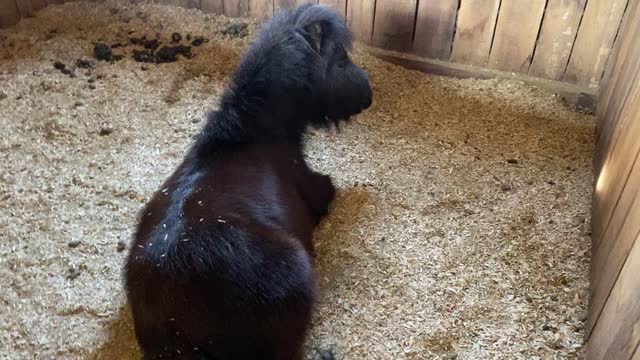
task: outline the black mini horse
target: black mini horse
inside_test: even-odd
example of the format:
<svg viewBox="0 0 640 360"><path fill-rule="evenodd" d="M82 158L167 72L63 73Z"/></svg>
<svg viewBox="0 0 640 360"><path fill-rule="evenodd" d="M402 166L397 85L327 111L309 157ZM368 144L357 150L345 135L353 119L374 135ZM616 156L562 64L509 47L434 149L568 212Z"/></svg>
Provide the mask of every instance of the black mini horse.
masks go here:
<svg viewBox="0 0 640 360"><path fill-rule="evenodd" d="M266 359L293 360L302 359L302 347L309 324L314 298L313 246L311 241L313 228L326 214L336 191L330 178L309 169L302 155L304 133L308 126L330 127L371 105L372 92L366 73L351 62L346 50L351 46L350 34L339 15L329 8L315 5L304 6L280 12L264 25L258 37L243 58L222 98L219 110L210 114L207 123L180 166L144 208L126 266L126 285L137 337L146 359Z"/></svg>

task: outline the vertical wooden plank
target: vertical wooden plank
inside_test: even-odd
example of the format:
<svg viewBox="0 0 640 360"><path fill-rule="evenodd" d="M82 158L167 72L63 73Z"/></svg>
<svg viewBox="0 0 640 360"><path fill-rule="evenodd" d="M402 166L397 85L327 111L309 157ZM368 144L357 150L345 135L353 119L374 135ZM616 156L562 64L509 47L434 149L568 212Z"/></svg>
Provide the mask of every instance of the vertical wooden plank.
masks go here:
<svg viewBox="0 0 640 360"><path fill-rule="evenodd" d="M4 28L15 25L19 21L20 17L17 6L15 0L0 0L0 28Z"/></svg>
<svg viewBox="0 0 640 360"><path fill-rule="evenodd" d="M339 11L343 17L346 17L346 14L347 0L319 0L318 3L321 4L327 5L332 7Z"/></svg>
<svg viewBox="0 0 640 360"><path fill-rule="evenodd" d="M224 4L223 0L201 0L201 11L208 13L218 14L220 15L224 14Z"/></svg>
<svg viewBox="0 0 640 360"><path fill-rule="evenodd" d="M356 39L364 43L369 44L371 43L371 39L373 28L373 24L375 9L375 0L349 0L347 3L347 24L353 33Z"/></svg>
<svg viewBox="0 0 640 360"><path fill-rule="evenodd" d="M620 112L623 110L631 92L638 80L637 79L640 75L640 42L636 41L640 33L640 20L629 21L629 26L625 28L620 38L621 46L612 75L610 87L612 89L606 93L607 98L601 101L606 104L603 110L600 114L602 116L598 129L598 135L594 160L594 169L595 174L599 174L612 146L617 140L619 124L621 119ZM640 7L636 5L634 9L635 13L630 13L631 17L640 15Z"/></svg>
<svg viewBox="0 0 640 360"><path fill-rule="evenodd" d="M33 8L30 0L15 0L18 10L19 13L21 18L32 17L34 14L34 10Z"/></svg>
<svg viewBox="0 0 640 360"><path fill-rule="evenodd" d="M33 11L37 11L45 7L46 5L46 4L45 0L31 0L32 8L35 10Z"/></svg>
<svg viewBox="0 0 640 360"><path fill-rule="evenodd" d="M635 157L640 151L640 119L637 115L640 111L640 81L636 78L636 86L629 99L628 103L620 114L619 125L616 129L617 137L611 147L600 175L597 180L596 189L594 193L592 209L593 214L592 225L592 253L597 253L604 230L609 222L623 190L630 175Z"/></svg>
<svg viewBox="0 0 640 360"><path fill-rule="evenodd" d="M489 56L498 13L500 5L500 0L461 0L460 6L457 19L457 29L455 34L451 58L452 61L462 63L482 66L486 65Z"/></svg>
<svg viewBox="0 0 640 360"><path fill-rule="evenodd" d="M273 12L273 0L248 0L248 12L249 16L257 19L264 20L272 16Z"/></svg>
<svg viewBox="0 0 640 360"><path fill-rule="evenodd" d="M286 8L298 6L307 3L317 3L317 0L274 0L274 9L277 10L282 8Z"/></svg>
<svg viewBox="0 0 640 360"><path fill-rule="evenodd" d="M630 33L635 25L639 25L637 21L632 20L640 14L639 11L640 0L631 0L623 17L622 23L618 33L618 37L615 42L611 53L608 59L603 76L600 83L600 91L597 108L598 122L598 134L604 121L604 116L610 100L612 100L612 93L615 88L617 83L613 77L616 69L620 67L624 57L622 54L626 52L629 48L628 44L631 40L630 36L626 35Z"/></svg>
<svg viewBox="0 0 640 360"><path fill-rule="evenodd" d="M583 18L564 78L567 82L593 86L597 86L601 78L617 32L628 0L589 0L587 4Z"/></svg>
<svg viewBox="0 0 640 360"><path fill-rule="evenodd" d="M180 7L189 9L194 8L200 8L200 0L163 0L162 3L165 4Z"/></svg>
<svg viewBox="0 0 640 360"><path fill-rule="evenodd" d="M414 22L415 20L417 0L405 0L401 1L391 0L377 0L375 7L374 24L372 42L373 45L385 49L401 51L408 51L412 50Z"/></svg>
<svg viewBox="0 0 640 360"><path fill-rule="evenodd" d="M546 0L528 0L525 7L522 2L516 1L503 1L500 10L492 47L489 59L489 66L499 70L522 73L527 73L531 62L546 3Z"/></svg>
<svg viewBox="0 0 640 360"><path fill-rule="evenodd" d="M566 68L576 36L586 3L586 0L549 0L547 7L545 11L539 38L532 63L528 73L533 76L546 78L556 80L561 80L565 72Z"/></svg>
<svg viewBox="0 0 640 360"><path fill-rule="evenodd" d="M640 338L640 300L640 275L640 235L635 240L635 244L629 254L606 304L600 316L587 346L587 360L593 360L617 359L624 360L632 358Z"/></svg>
<svg viewBox="0 0 640 360"><path fill-rule="evenodd" d="M223 0L224 11L224 15L231 17L242 17L247 16L249 8L248 0Z"/></svg>
<svg viewBox="0 0 640 360"><path fill-rule="evenodd" d="M640 233L640 198L637 194L640 190L640 161L636 160L635 165L621 198L614 215L597 251L592 260L591 279L591 292L589 304L589 320L587 326L587 335L591 332L623 266L626 256L632 248L634 240Z"/></svg>
<svg viewBox="0 0 640 360"><path fill-rule="evenodd" d="M419 55L434 59L445 60L449 59L451 52L458 8L458 1L446 0L419 0L418 9L413 50Z"/></svg>
<svg viewBox="0 0 640 360"><path fill-rule="evenodd" d="M601 91L598 101L598 135L596 153L594 159L595 175L599 173L601 164L606 152L604 151L609 145L611 134L617 124L618 116L617 110L622 108L623 103L629 91L628 84L633 83L633 77L628 75L634 73L629 69L636 55L640 53L637 40L634 36L640 36L640 21L636 20L640 14L640 0L632 0L627 9L622 26L619 31L619 37L607 62L607 67L601 83Z"/></svg>

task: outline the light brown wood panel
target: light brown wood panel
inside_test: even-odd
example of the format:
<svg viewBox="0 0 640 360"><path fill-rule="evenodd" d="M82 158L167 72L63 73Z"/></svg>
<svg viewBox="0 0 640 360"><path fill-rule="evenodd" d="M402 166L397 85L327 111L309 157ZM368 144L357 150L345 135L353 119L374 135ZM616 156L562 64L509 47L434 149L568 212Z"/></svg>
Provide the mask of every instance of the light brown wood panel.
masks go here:
<svg viewBox="0 0 640 360"><path fill-rule="evenodd" d="M45 0L31 0L32 7L34 10L35 11L39 10L45 7L46 5L46 4Z"/></svg>
<svg viewBox="0 0 640 360"><path fill-rule="evenodd" d="M319 0L318 3L321 4L328 5L338 10L343 17L346 17L346 14L347 0Z"/></svg>
<svg viewBox="0 0 640 360"><path fill-rule="evenodd" d="M413 50L419 55L434 59L445 60L449 59L453 42L453 38L455 30L458 5L458 1L444 0L420 0L418 4L418 10L416 20Z"/></svg>
<svg viewBox="0 0 640 360"><path fill-rule="evenodd" d="M638 328L640 315L640 275L640 241L636 236L635 244L629 254L606 304L594 329L587 347L587 360L604 360L612 359L626 360L632 357L640 338L640 332Z"/></svg>
<svg viewBox="0 0 640 360"><path fill-rule="evenodd" d="M8 27L14 25L19 21L20 15L18 9L16 5L15 0L0 0L0 28Z"/></svg>
<svg viewBox="0 0 640 360"><path fill-rule="evenodd" d="M596 155L594 158L594 173L599 175L612 147L616 144L618 138L621 133L620 121L623 119L620 115L629 100L629 95L638 82L640 67L640 62L636 61L635 64L629 64L625 61L625 74L621 74L615 90L612 94L613 98L610 103L611 105L603 123L600 127L596 147ZM640 55L640 45L637 51L630 53L630 56L636 55ZM635 61L631 57L629 61Z"/></svg>
<svg viewBox="0 0 640 360"><path fill-rule="evenodd" d="M618 31L625 8L628 0L589 0L577 36L566 72L564 77L565 81L582 84L596 86L601 78L616 35Z"/></svg>
<svg viewBox="0 0 640 360"><path fill-rule="evenodd" d="M594 164L595 175L599 174L610 148L615 141L615 130L618 126L619 114L628 98L635 77L638 73L640 50L640 44L634 36L640 36L640 21L634 21L625 22L619 41L620 46L614 59L615 63L610 65L612 69L606 86L600 98L599 110L600 120L598 127L598 136ZM627 19L636 19L640 14L640 1L632 0L627 13Z"/></svg>
<svg viewBox="0 0 640 360"><path fill-rule="evenodd" d="M640 110L640 82L636 81L635 88L628 103L620 114L621 118L620 123L616 131L619 134L604 164L600 175L596 182L596 190L594 194L592 209L594 216L592 220L592 253L597 252L605 229L610 219L632 170L633 160L640 150L640 120L637 115Z"/></svg>
<svg viewBox="0 0 640 360"><path fill-rule="evenodd" d="M224 14L224 1L222 0L201 0L201 4L200 5L201 11L207 13L220 14Z"/></svg>
<svg viewBox="0 0 640 360"><path fill-rule="evenodd" d="M521 1L507 1L502 2L500 9L493 42L492 48L490 52L489 62L489 66L496 69L521 73L527 73L529 68L535 47L537 36L539 32L546 3L546 0L529 0L525 7Z"/></svg>
<svg viewBox="0 0 640 360"><path fill-rule="evenodd" d="M541 28L534 55L529 71L529 75L557 80L562 79L568 62L585 6L587 0L549 0L544 15Z"/></svg>
<svg viewBox="0 0 640 360"><path fill-rule="evenodd" d="M34 15L34 10L32 4L30 0L15 0L18 10L19 13L21 18L30 17Z"/></svg>
<svg viewBox="0 0 640 360"><path fill-rule="evenodd" d="M631 360L640 360L640 341L637 346L636 344L636 349L634 355L633 355Z"/></svg>
<svg viewBox="0 0 640 360"><path fill-rule="evenodd" d="M392 0L377 0L375 7L374 24L372 40L372 45L385 49L401 51L410 51L412 47L414 23L417 0L404 0L400 1Z"/></svg>
<svg viewBox="0 0 640 360"><path fill-rule="evenodd" d="M274 6L275 10L282 8L286 8L293 7L307 3L317 3L317 0L275 0L274 2Z"/></svg>
<svg viewBox="0 0 640 360"><path fill-rule="evenodd" d="M591 292L589 304L589 319L587 327L587 335L591 332L612 289L623 265L624 261L640 231L640 195L640 162L636 158L634 168L618 203L614 214L605 233L597 252L592 258L591 279Z"/></svg>
<svg viewBox="0 0 640 360"><path fill-rule="evenodd" d="M347 24L353 33L356 39L366 44L370 44L372 35L375 6L375 0L349 0L347 3Z"/></svg>
<svg viewBox="0 0 640 360"><path fill-rule="evenodd" d="M248 12L249 16L262 20L263 20L269 17L273 14L273 0L248 0Z"/></svg>
<svg viewBox="0 0 640 360"><path fill-rule="evenodd" d="M457 18L457 25L451 57L451 61L481 66L486 65L490 51L497 18L500 5L500 0L461 0Z"/></svg>
<svg viewBox="0 0 640 360"><path fill-rule="evenodd" d="M248 15L249 7L248 0L223 0L224 12L225 15L231 17L243 17Z"/></svg>
<svg viewBox="0 0 640 360"><path fill-rule="evenodd" d="M620 34L615 42L608 60L600 83L601 93L598 105L598 114L599 119L603 119L604 114L606 114L606 110L611 99L611 93L616 87L610 85L613 79L614 71L622 65L618 60L624 52L629 50L629 42L632 41L630 37L623 35L634 31L631 29L639 23L630 20L639 14L638 12L640 1L636 0L631 0L628 4L627 10L625 12L619 31ZM598 132L600 134L601 126L605 121L598 121Z"/></svg>

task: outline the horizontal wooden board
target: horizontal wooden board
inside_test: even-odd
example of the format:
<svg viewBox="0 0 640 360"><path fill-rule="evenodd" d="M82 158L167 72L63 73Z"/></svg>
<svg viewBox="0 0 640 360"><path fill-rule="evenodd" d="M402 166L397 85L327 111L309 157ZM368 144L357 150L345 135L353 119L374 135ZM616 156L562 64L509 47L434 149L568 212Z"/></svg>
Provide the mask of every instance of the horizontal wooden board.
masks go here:
<svg viewBox="0 0 640 360"><path fill-rule="evenodd" d="M633 170L617 204L614 213L601 241L597 251L592 259L591 277L590 314L587 329L587 334L591 331L613 287L623 265L627 255L640 231L640 183L640 160L636 158ZM633 158L628 160L634 162Z"/></svg>
<svg viewBox="0 0 640 360"><path fill-rule="evenodd" d="M564 75L571 52L584 10L586 4L586 0L549 0L544 15L541 28L534 55L529 71L530 75L557 80L561 80Z"/></svg>
<svg viewBox="0 0 640 360"><path fill-rule="evenodd" d="M620 113L629 97L628 95L640 73L640 60L640 44L634 36L640 36L640 21L629 21L622 30L623 36L619 39L620 47L616 54L612 68L610 78L600 98L600 104L597 146L594 161L594 172L598 175L611 147L615 142L616 130L620 117ZM627 13L629 19L636 19L640 14L640 1L634 0Z"/></svg>
<svg viewBox="0 0 640 360"><path fill-rule="evenodd" d="M451 60L455 62L480 66L485 66L489 56L499 8L500 6L500 0L461 0L457 18L457 29L455 34L453 47L451 56Z"/></svg>
<svg viewBox="0 0 640 360"><path fill-rule="evenodd" d="M598 251L604 230L609 222L632 170L633 160L640 150L640 122L637 117L640 110L640 88L636 88L630 96L629 102L620 114L621 120L616 130L618 134L615 144L613 144L605 162L599 177L596 182L596 189L594 193L593 208L594 219L592 221L592 236L593 246L592 253Z"/></svg>
<svg viewBox="0 0 640 360"><path fill-rule="evenodd" d="M596 86L601 78L616 35L618 31L625 8L628 0L588 0L581 26L578 33L564 78L567 82Z"/></svg>
<svg viewBox="0 0 640 360"><path fill-rule="evenodd" d="M587 360L631 359L634 353L640 338L640 332L638 328L640 315L640 275L640 242L640 235L634 239L635 244L630 252L614 287L593 331L587 347Z"/></svg>
<svg viewBox="0 0 640 360"><path fill-rule="evenodd" d="M476 79L506 79L520 81L530 86L537 87L556 94L567 103L583 108L588 111L593 111L595 108L596 96L596 91L587 87L551 80L538 78L476 66L460 64L449 62L423 58L416 55L383 50L371 47L364 47L366 51L381 59L406 68L420 71L432 74L465 79L471 78Z"/></svg>
<svg viewBox="0 0 640 360"><path fill-rule="evenodd" d="M421 0L418 4L418 10L416 19L415 32L413 47L414 52L419 55L434 59L445 60L449 59L453 42L458 6L458 2L449 0Z"/></svg>

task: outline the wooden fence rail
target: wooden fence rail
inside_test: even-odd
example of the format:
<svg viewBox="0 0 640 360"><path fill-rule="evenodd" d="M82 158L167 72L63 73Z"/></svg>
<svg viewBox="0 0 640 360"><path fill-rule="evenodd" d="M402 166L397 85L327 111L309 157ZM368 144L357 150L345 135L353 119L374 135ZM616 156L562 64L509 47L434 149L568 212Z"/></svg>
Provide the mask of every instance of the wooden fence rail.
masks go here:
<svg viewBox="0 0 640 360"><path fill-rule="evenodd" d="M157 0L161 2L191 8L198 8L206 12L222 14L233 17L248 16L265 19L278 9L310 2L317 2L335 7L341 12L359 40L375 47L411 53L433 59L486 67L596 88L602 77L621 24L629 0ZM12 26L22 17L32 16L34 12L47 4L61 3L65 0L0 0L0 27Z"/></svg>

